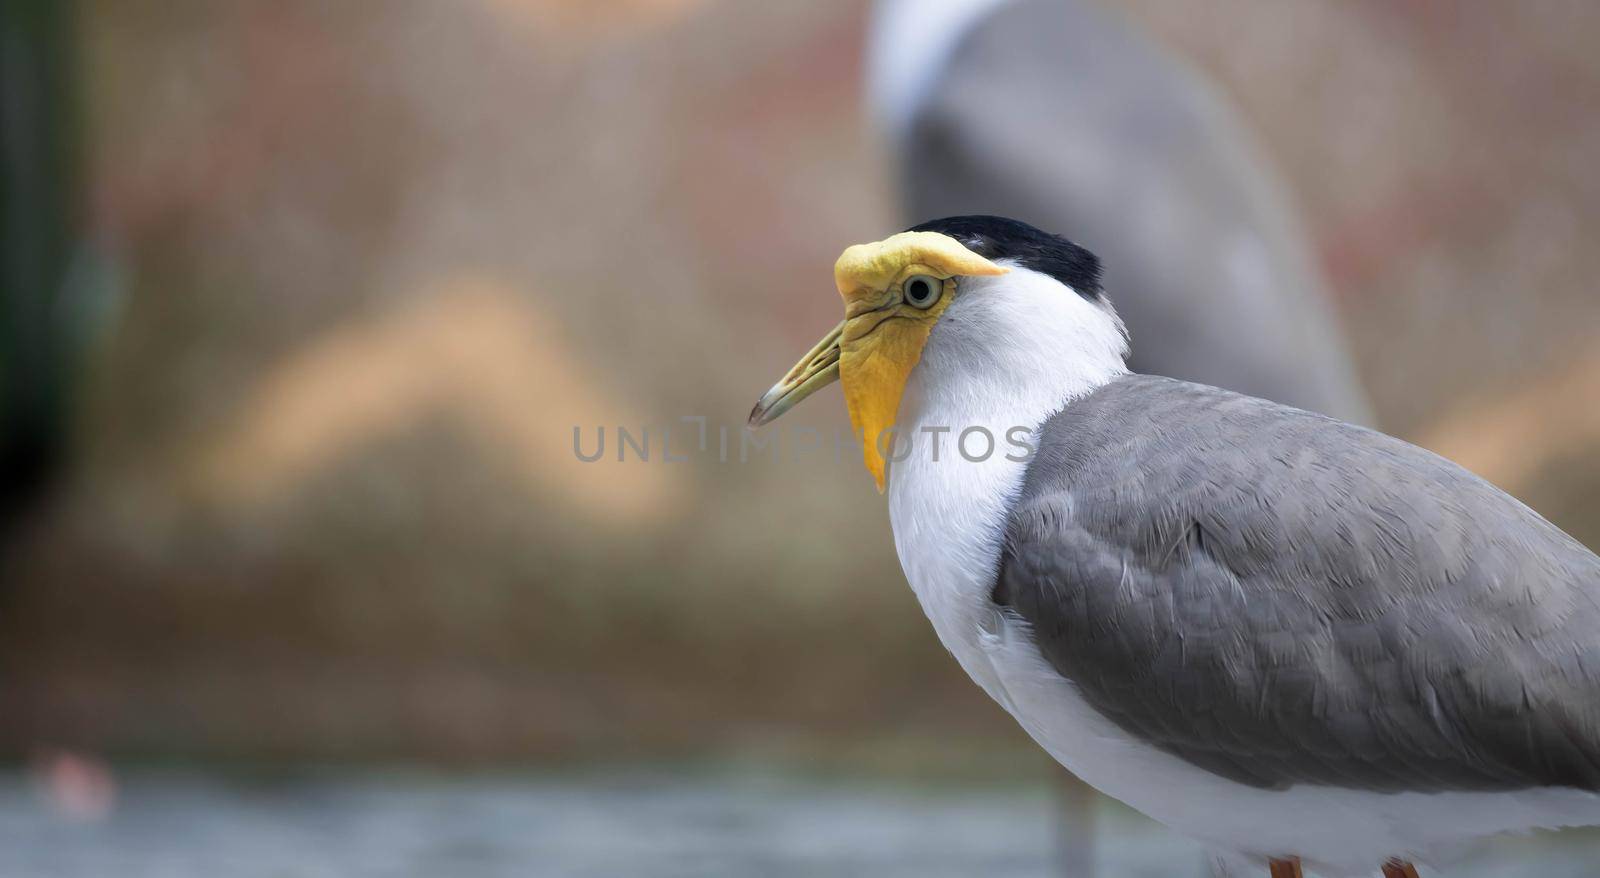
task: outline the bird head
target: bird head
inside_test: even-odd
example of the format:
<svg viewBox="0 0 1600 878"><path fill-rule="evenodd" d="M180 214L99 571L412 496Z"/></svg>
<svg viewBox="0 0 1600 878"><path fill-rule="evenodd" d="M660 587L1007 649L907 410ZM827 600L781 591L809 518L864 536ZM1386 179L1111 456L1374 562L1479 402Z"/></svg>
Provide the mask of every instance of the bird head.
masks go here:
<svg viewBox="0 0 1600 878"><path fill-rule="evenodd" d="M885 489L889 447L908 381L920 364L929 387L960 387L958 393L973 423L1033 426L1068 400L1125 371L1129 344L1124 326L1101 288L1099 259L1077 244L1019 221L996 216L960 216L929 221L881 241L848 247L835 264L835 281L845 307L844 320L825 335L756 405L749 417L751 427L769 423L818 390L838 380L842 384L852 424L862 442L864 462L881 492ZM996 417L1013 418L1005 424L993 422Z"/></svg>
<svg viewBox="0 0 1600 878"><path fill-rule="evenodd" d="M936 322L951 303L964 277L1003 275L1010 270L983 257L949 235L933 231L907 231L878 242L851 246L836 260L835 283L844 303L845 319L821 339L756 405L748 420L752 427L770 422L819 389L840 380L854 430L862 440L864 460L881 493L885 486L885 442L893 425L907 379L918 362Z"/></svg>

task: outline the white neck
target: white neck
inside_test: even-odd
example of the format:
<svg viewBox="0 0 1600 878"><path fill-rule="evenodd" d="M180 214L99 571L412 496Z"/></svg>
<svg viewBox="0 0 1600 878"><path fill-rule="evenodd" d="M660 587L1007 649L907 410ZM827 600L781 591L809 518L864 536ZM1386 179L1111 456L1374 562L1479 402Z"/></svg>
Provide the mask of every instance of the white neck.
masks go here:
<svg viewBox="0 0 1600 878"><path fill-rule="evenodd" d="M1027 465L1024 450L1007 442L1008 431L1019 427L1032 432L1073 400L1126 373L1127 342L1122 324L1107 304L1088 301L1047 275L1014 266L1006 276L961 278L959 296L940 318L904 391L898 417L901 434L910 441L909 454L891 464L888 493L892 528L904 572L944 644L979 683L1000 697L977 641L986 621L1004 526ZM981 427L994 437L994 452L981 462L968 461L956 446L960 434L969 427ZM981 433L973 433L965 445L971 457L981 457L988 444Z"/></svg>

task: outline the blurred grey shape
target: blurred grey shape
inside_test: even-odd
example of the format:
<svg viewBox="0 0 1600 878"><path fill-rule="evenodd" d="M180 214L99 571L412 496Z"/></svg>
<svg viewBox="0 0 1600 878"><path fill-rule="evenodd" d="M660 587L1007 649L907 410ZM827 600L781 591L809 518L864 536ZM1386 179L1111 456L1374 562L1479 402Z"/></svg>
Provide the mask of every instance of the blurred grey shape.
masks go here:
<svg viewBox="0 0 1600 878"><path fill-rule="evenodd" d="M1131 330L1134 370L1216 385L1365 424L1372 420L1306 239L1280 182L1230 109L1193 73L1114 14L1078 0L961 0L947 4L892 0L878 5L869 47L869 92L894 149L908 222L974 212L1014 217L1077 241L1102 256L1108 292Z"/></svg>

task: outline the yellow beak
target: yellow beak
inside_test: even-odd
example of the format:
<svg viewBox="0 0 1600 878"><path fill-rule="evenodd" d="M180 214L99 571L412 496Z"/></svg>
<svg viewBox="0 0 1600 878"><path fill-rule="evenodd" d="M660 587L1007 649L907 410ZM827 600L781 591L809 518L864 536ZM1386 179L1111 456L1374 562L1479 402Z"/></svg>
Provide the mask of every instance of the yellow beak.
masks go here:
<svg viewBox="0 0 1600 878"><path fill-rule="evenodd" d="M839 379L841 356L840 338L848 321L843 321L828 333L778 382L762 396L751 412L748 421L750 427L759 427L774 420L813 393Z"/></svg>
<svg viewBox="0 0 1600 878"><path fill-rule="evenodd" d="M792 369L759 400L748 419L752 428L772 421L821 388L841 379L852 423L863 448L863 459L881 494L886 484L886 454L893 440L892 432L904 387L939 317L951 303L959 276L998 275L1009 271L976 254L949 236L930 232L905 232L876 243L849 247L835 265L835 281L846 307L846 319L824 336ZM943 285L937 301L917 307L906 302L903 286L912 277L925 277Z"/></svg>

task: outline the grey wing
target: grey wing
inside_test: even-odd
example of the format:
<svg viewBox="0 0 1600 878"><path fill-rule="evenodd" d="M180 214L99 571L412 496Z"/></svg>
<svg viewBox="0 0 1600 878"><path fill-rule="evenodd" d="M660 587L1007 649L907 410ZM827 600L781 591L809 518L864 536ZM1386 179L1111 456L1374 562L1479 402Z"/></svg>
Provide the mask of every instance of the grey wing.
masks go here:
<svg viewBox="0 0 1600 878"><path fill-rule="evenodd" d="M1266 789L1311 784L1374 790L1499 790L1546 786L1600 788L1600 558L1510 497L1448 461L1391 437L1264 401L1166 379L1132 376L1101 389L1048 421L1010 521L994 599L1026 619L1045 657L1099 711L1135 737L1227 778Z"/></svg>

